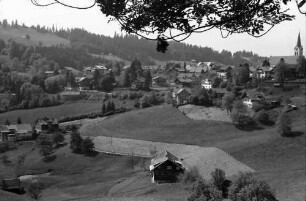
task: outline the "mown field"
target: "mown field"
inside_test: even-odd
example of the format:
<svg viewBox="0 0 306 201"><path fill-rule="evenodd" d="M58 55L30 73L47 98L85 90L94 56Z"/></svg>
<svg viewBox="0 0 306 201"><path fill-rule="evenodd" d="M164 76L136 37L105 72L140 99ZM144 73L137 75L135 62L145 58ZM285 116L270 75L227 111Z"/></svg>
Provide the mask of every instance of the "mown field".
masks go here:
<svg viewBox="0 0 306 201"><path fill-rule="evenodd" d="M19 28L17 29L9 27L8 29L3 29L1 25L0 28L0 38L5 39L3 40L8 41L10 39L12 39L18 43L20 43L24 44L28 46L31 45L38 45L39 42L42 42L42 45L44 46L61 45L59 44L68 45L70 44L69 40L59 37L53 34L47 33L40 33L33 29L29 28ZM26 39L25 37L26 35L30 35L30 39Z"/></svg>
<svg viewBox="0 0 306 201"><path fill-rule="evenodd" d="M124 138L137 139L160 142L189 144L203 146L215 146L229 153L236 159L254 169L258 177L267 181L275 189L280 201L305 200L305 111L305 107L300 107L297 111L293 111L289 113L293 120L293 127L294 137L282 137L277 134L275 130L275 126L260 126L243 130L238 129L230 123L219 122L215 121L194 121L187 118L175 108L159 106L152 108L148 108L143 110L133 111L115 116L109 118L93 128L81 130L84 135L96 136L100 135Z"/></svg>
<svg viewBox="0 0 306 201"><path fill-rule="evenodd" d="M87 156L72 153L67 145L61 148L55 149L48 162L45 162L39 152L39 148L32 142L25 142L16 149L6 153L11 163L7 166L0 165L0 175L9 178L14 176L17 157L22 154L26 154L24 169L24 174L37 174L51 171L51 174L37 177L37 179L43 183L45 187L40 200L47 201L76 199L79 200L89 200L93 199L104 200L121 200L120 197L136 197L140 200L147 200L148 197L155 198L151 200L185 200L186 192L181 184L169 184L165 190L162 185L157 186L152 184L150 174L143 169L148 167L148 159L144 159L136 157L120 156L102 154L98 154L94 156ZM9 196L9 201L16 201L29 199L29 195L25 194L20 196L16 196L0 191L0 201ZM26 183L21 184L26 188Z"/></svg>
<svg viewBox="0 0 306 201"><path fill-rule="evenodd" d="M70 102L61 105L49 107L24 110L17 110L11 111L4 113L0 113L0 124L4 124L7 118L11 123L15 123L19 117L21 118L22 122L27 123L34 123L37 119L42 118L46 116L50 118L55 117L60 118L70 116L82 114L86 114L94 112L100 112L102 107L102 102L94 102L86 101L80 100L82 101Z"/></svg>

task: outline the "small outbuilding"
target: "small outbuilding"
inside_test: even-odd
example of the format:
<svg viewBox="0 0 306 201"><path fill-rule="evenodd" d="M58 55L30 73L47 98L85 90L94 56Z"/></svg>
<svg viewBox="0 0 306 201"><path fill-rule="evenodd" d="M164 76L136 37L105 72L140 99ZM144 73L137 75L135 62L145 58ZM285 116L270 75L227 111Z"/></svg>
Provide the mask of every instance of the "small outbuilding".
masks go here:
<svg viewBox="0 0 306 201"><path fill-rule="evenodd" d="M182 161L180 160L175 156L169 152L165 150L152 159L151 160L150 171L152 175L152 183L159 182L175 182L178 180L178 176L183 173L184 173L185 169L182 164Z"/></svg>

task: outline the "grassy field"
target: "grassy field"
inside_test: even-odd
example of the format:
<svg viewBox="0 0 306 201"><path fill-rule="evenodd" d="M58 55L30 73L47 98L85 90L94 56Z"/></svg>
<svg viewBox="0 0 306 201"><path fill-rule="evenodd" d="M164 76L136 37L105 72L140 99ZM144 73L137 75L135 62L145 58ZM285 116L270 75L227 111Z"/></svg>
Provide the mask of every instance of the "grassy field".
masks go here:
<svg viewBox="0 0 306 201"><path fill-rule="evenodd" d="M58 118L70 116L82 114L86 114L94 112L100 112L102 107L102 102L94 102L86 101L80 100L82 101L71 102L56 106L41 108L32 109L26 110L16 110L4 113L0 113L0 124L2 124L8 119L11 123L15 123L19 117L21 118L22 122L27 123L34 123L37 119L42 118L46 116L50 118L52 117L56 117Z"/></svg>
<svg viewBox="0 0 306 201"><path fill-rule="evenodd" d="M274 126L261 126L244 130L240 130L231 124L217 121L194 121L189 119L176 109L170 106L167 107L160 106L156 107L135 111L114 116L96 125L94 129L88 129L82 130L84 135L96 136L100 135L124 138L136 139L160 142L175 143L180 143L203 146L215 146L227 152L243 163L254 169L258 177L268 181L276 191L280 201L305 200L305 132L305 107L300 107L297 111L293 111L289 113L293 120L293 127L294 137L288 138L279 136L276 132Z"/></svg>
<svg viewBox="0 0 306 201"><path fill-rule="evenodd" d="M15 172L15 166L18 155L26 154L25 167L25 174L37 174L46 172L51 170L50 176L40 176L36 178L45 184L45 189L42 196L42 200L47 201L72 199L77 198L84 198L84 200L92 199L97 197L103 199L112 196L142 196L147 197L150 192L159 196L165 195L168 198L175 200L180 197L184 198L182 191L185 192L183 188L178 184L173 184L178 194L171 194L170 191L174 187L169 190L158 192L162 188L152 184L150 181L150 176L147 171L144 171L144 167L147 167L147 159L127 157L103 154L99 154L91 157L72 153L68 146L65 146L55 150L52 155L53 160L45 162L40 154L38 149L33 142L26 142L19 146L18 149L7 152L6 154L11 162L8 166L0 165L0 174L8 178L14 176ZM26 193L22 198L18 197L13 198L9 201L23 200L29 196ZM0 201L2 197L7 195L0 192Z"/></svg>
<svg viewBox="0 0 306 201"><path fill-rule="evenodd" d="M69 40L59 37L53 34L47 33L40 33L33 29L29 28L19 28L17 29L13 28L3 29L1 25L0 26L0 38L5 40L6 42L10 39L12 39L17 42L20 43L24 44L28 46L33 45L38 45L39 41L41 41L44 47L45 46L49 46L62 44L64 45L68 45L70 44ZM30 39L26 39L25 37L28 33L29 37L30 35Z"/></svg>

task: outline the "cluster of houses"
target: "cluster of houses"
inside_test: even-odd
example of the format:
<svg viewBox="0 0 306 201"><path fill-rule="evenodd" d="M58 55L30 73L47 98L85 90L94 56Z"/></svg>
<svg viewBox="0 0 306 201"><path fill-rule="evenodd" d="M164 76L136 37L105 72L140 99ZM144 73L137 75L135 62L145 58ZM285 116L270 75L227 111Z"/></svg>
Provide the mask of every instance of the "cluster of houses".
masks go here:
<svg viewBox="0 0 306 201"><path fill-rule="evenodd" d="M0 141L3 142L13 142L18 141L29 140L33 139L33 137L34 133L38 135L43 134L47 134L47 133L55 131L59 129L59 125L57 119L55 118L49 118L45 117L45 118L37 120L35 123L34 127L30 124L24 124L4 125L0 125Z"/></svg>

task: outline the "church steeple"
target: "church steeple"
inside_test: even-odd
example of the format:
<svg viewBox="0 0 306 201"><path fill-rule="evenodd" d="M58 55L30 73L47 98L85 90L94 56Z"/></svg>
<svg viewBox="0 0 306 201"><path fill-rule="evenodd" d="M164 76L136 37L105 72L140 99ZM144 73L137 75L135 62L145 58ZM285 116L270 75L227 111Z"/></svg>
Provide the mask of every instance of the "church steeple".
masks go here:
<svg viewBox="0 0 306 201"><path fill-rule="evenodd" d="M303 54L303 48L301 44L300 32L298 35L296 47L294 49L295 54L293 55L298 56L302 56Z"/></svg>

